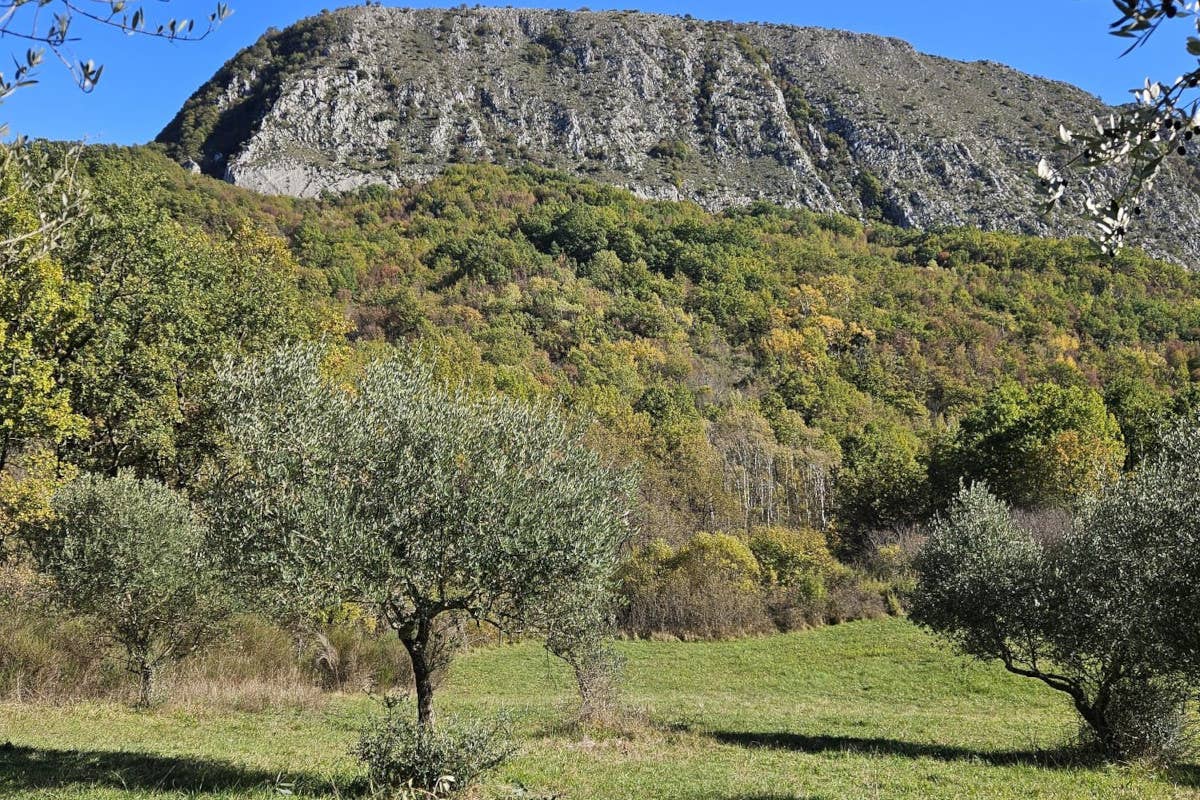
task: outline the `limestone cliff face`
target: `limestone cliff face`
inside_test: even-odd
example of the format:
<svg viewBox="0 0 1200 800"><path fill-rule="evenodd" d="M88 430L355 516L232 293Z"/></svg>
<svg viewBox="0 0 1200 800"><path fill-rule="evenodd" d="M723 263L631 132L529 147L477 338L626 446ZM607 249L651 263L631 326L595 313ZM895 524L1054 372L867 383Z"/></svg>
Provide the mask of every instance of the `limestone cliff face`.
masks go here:
<svg viewBox="0 0 1200 800"><path fill-rule="evenodd" d="M1047 221L1037 216L1033 165L1052 148L1058 122L1080 123L1105 110L1099 100L1072 86L1032 77L991 62L962 63L920 54L899 40L819 29L710 22L629 12L566 12L490 8L433 10L356 7L315 17L281 32L273 31L239 54L193 96L159 138L181 162L192 159L206 172L262 192L304 196L428 178L450 162L468 160L541 164L627 187L645 197L693 200L712 209L764 199L922 227L964 224L1041 234L1078 233L1087 229L1069 210ZM1141 242L1153 252L1200 265L1200 207L1195 178L1179 167L1161 181L1145 215L1156 222Z"/></svg>

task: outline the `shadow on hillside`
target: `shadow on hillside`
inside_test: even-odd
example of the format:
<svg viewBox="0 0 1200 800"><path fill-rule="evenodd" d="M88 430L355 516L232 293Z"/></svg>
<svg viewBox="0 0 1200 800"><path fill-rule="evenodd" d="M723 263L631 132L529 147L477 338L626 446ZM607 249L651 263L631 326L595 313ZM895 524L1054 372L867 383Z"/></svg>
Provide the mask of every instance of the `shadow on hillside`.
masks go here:
<svg viewBox="0 0 1200 800"><path fill-rule="evenodd" d="M180 792L196 794L258 790L278 790L302 796L325 795L335 792L342 796L357 794L356 787L337 785L311 774L279 774L246 768L224 761L191 757L169 757L150 753L94 750L66 750L17 746L7 743L0 746L0 795L17 791L43 790L81 786L143 791Z"/></svg>
<svg viewBox="0 0 1200 800"><path fill-rule="evenodd" d="M766 733L714 731L707 734L712 738L723 743L752 748L767 748L809 753L837 752L933 759L944 761L975 761L998 766L1024 764L1055 768L1081 766L1091 763L1085 755L1076 749L1046 750L1014 750L998 751L982 750L951 745L918 743L877 737L829 736L814 736L783 732Z"/></svg>

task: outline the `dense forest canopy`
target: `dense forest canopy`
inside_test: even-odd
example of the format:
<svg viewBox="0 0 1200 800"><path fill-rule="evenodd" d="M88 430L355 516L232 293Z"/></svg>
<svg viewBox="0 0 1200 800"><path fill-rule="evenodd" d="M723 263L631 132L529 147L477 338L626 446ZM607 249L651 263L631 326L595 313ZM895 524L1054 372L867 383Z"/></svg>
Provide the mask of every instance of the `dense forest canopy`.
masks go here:
<svg viewBox="0 0 1200 800"><path fill-rule="evenodd" d="M91 148L83 158L98 218L64 258L82 264L109 248L104 264L170 263L171 271L141 271L155 303L206 309L205 335L174 327L181 350L170 355L201 368L218 354L294 336L339 336L336 309L344 309L354 352L370 353L397 341L413 342L449 376L468 379L478 391L552 400L595 419L594 441L617 459L642 469L641 531L679 543L698 530L734 530L766 525L828 529L846 552L871 531L916 522L944 505L962 480L985 478L1003 498L1027 507L1067 504L1138 461L1153 446L1162 421L1195 406L1200 367L1200 277L1130 250L1110 259L1085 240L1055 241L962 229L923 233L761 203L714 216L689 203L642 201L627 192L539 170L460 164L427 184L313 201L260 196L182 170L152 149ZM69 367L77 410L90 419L90 442L76 444L75 461L104 468L136 466L159 477L185 480L191 466L176 440L203 439L203 409L177 401L187 382L153 388L154 403L175 401L177 420L147 440L129 432L154 425L105 378L104 351ZM173 306L151 309L154 319L179 313Z"/></svg>

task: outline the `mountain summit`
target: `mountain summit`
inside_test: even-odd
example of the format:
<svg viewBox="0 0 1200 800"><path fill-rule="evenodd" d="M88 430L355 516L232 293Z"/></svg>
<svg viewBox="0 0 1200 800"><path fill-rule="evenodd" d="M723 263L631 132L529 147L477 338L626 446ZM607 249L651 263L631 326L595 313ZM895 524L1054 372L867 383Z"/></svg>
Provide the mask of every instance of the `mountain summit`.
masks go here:
<svg viewBox="0 0 1200 800"><path fill-rule="evenodd" d="M1072 86L1033 77L991 62L963 63L918 53L903 41L824 29L705 21L632 12L581 12L488 8L437 10L353 7L307 19L283 31L271 31L230 61L191 98L158 138L176 159L260 192L305 196L428 178L456 160L540 164L627 187L644 197L693 200L711 210L761 199L925 228L960 224L1057 236L1085 231L1085 222L1068 210L1049 220L1038 217L1033 170L1041 155L1052 151L1058 123L1076 124L1107 110L1098 99ZM1200 206L1196 179L1178 167L1163 177L1146 210L1155 223L1143 242L1152 253L1200 263Z"/></svg>

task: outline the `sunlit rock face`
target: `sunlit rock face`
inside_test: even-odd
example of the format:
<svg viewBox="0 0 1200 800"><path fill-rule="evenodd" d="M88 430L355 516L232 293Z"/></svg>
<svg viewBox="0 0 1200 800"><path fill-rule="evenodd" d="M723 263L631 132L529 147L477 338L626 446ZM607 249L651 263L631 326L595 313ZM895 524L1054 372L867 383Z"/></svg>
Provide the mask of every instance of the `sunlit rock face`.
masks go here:
<svg viewBox="0 0 1200 800"><path fill-rule="evenodd" d="M954 225L1059 235L1089 232L1081 215L1069 208L1046 220L1039 215L1034 169L1041 156L1052 153L1059 121L1076 126L1107 110L1099 100L1070 85L1032 77L990 62L963 63L920 54L903 41L815 28L714 22L629 12L570 12L490 8L439 10L356 7L311 18L283 31L273 31L239 54L193 96L159 138L180 162L194 161L206 172L261 192L305 196L427 179L454 161L544 165L630 188L643 197L692 200L712 210L764 199L923 228ZM1182 263L1200 263L1200 203L1191 169L1177 163L1162 179L1144 209L1149 224L1139 244Z"/></svg>

